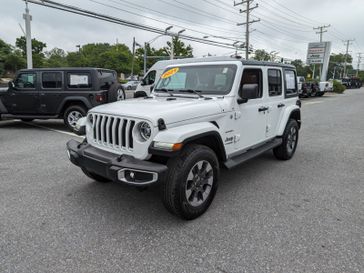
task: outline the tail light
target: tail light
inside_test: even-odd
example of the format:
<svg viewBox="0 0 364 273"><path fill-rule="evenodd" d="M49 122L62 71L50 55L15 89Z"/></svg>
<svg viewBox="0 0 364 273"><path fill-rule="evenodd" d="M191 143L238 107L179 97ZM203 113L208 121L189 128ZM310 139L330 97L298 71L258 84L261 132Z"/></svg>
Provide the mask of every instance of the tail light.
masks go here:
<svg viewBox="0 0 364 273"><path fill-rule="evenodd" d="M100 102L101 103L106 101L106 98L105 94L97 94L95 98L97 102Z"/></svg>

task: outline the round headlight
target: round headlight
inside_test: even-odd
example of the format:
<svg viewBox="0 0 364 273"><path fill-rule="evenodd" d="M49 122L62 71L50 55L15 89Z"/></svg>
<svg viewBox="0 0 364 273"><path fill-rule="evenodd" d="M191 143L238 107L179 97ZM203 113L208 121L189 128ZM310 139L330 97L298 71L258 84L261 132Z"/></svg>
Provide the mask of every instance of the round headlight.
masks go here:
<svg viewBox="0 0 364 273"><path fill-rule="evenodd" d="M139 123L139 129L140 135L144 141L148 140L151 136L152 130L150 126L147 122L143 122Z"/></svg>

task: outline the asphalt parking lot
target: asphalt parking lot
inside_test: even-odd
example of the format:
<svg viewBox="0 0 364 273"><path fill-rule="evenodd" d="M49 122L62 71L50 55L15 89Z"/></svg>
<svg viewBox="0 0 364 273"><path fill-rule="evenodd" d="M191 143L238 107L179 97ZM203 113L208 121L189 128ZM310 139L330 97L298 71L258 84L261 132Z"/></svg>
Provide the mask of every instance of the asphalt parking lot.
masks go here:
<svg viewBox="0 0 364 273"><path fill-rule="evenodd" d="M364 88L357 90L349 90L343 95L333 95L303 100L303 123L299 144L295 157L287 162L276 161L271 153L267 153L231 171L223 171L220 178L220 186L214 202L206 214L194 221L186 222L174 217L167 212L160 201L157 186L141 193L133 188L118 184L100 184L92 181L68 161L65 150L65 143L70 139L77 137L67 132L60 121L39 121L28 123L18 121L0 121L0 272L96 272L258 272L330 272L347 273L364 271Z"/></svg>

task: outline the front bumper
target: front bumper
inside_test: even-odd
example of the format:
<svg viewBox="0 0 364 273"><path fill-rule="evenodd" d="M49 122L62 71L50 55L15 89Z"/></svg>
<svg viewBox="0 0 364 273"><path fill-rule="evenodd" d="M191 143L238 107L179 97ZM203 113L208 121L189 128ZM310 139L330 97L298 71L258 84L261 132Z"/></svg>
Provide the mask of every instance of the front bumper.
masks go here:
<svg viewBox="0 0 364 273"><path fill-rule="evenodd" d="M167 166L162 164L135 159L134 157L126 155L118 155L98 149L85 142L81 143L71 139L67 144L67 150L70 161L77 166L88 171L116 182L121 182L137 186L144 186L163 180L166 172L167 172Z"/></svg>

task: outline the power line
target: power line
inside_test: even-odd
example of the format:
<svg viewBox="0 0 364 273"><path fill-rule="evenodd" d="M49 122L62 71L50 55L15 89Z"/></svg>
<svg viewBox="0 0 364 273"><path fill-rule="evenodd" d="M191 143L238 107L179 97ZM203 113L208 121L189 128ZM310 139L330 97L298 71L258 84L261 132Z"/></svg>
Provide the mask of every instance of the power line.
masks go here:
<svg viewBox="0 0 364 273"><path fill-rule="evenodd" d="M87 10L74 6L63 4L48 0L22 0L34 4L67 12L88 17L105 21L125 26L129 27L143 30L159 34L162 34L172 36L176 36L176 34L170 32L166 33L165 30L154 27L141 24L135 23L115 17L110 16ZM209 45L219 47L234 49L234 48L231 44L219 42L214 41L195 37L186 35L178 35L183 39L195 42Z"/></svg>

